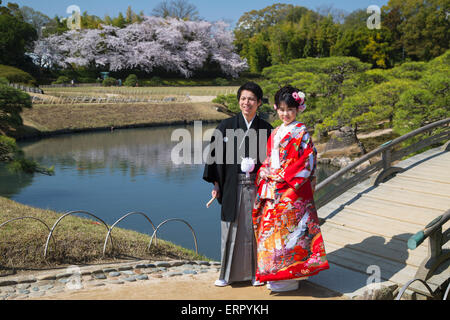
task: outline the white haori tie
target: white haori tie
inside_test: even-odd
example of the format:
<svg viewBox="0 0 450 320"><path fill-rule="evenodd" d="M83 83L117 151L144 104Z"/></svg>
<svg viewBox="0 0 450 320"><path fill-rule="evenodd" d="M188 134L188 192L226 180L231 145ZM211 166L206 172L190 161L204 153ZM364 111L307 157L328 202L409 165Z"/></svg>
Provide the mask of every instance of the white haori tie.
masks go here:
<svg viewBox="0 0 450 320"><path fill-rule="evenodd" d="M241 149L242 145L245 140L246 135L247 136L250 129L252 123L255 118L255 115L249 123L246 118L243 116L245 122L247 127L247 129L243 138L239 146L239 150Z"/></svg>
<svg viewBox="0 0 450 320"><path fill-rule="evenodd" d="M245 172L246 176L246 178L249 178L250 176L250 172L252 172L254 170L255 166L255 159L250 158L246 157L247 158L243 158L241 164L241 171Z"/></svg>
<svg viewBox="0 0 450 320"><path fill-rule="evenodd" d="M249 158L247 157L242 159L241 166L241 171L245 172L246 176L246 178L250 178L250 174L254 169L256 164L255 159ZM252 123L255 117L254 117L249 123L245 117L243 117L247 127L247 129L243 138L240 144L239 149L241 149L242 145L245 140L246 135L247 136L250 129Z"/></svg>
<svg viewBox="0 0 450 320"><path fill-rule="evenodd" d="M292 122L286 126L283 124L280 126L275 135L273 141L273 146L271 154L271 168L274 169L279 169L280 167L280 163L279 148L281 140L289 133L290 133L295 126L299 123L298 121L294 121Z"/></svg>

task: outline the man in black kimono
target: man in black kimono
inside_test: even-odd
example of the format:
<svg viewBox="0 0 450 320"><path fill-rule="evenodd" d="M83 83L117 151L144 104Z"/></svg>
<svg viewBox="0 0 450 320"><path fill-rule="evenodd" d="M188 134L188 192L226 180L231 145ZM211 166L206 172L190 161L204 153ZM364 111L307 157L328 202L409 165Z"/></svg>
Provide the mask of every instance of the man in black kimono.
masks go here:
<svg viewBox="0 0 450 320"><path fill-rule="evenodd" d="M260 285L254 280L256 257L256 245L254 237L252 218L252 210L256 194L255 180L257 172L266 155L267 140L273 127L257 115L257 110L261 106L263 93L261 88L253 82L248 82L239 88L237 95L241 111L238 115L222 121L216 129L211 140L209 157L203 175L203 179L215 185L211 195L216 198L222 206L221 211L221 270L219 278L215 283L216 286L225 286L233 282L240 281L252 280L253 285Z"/></svg>

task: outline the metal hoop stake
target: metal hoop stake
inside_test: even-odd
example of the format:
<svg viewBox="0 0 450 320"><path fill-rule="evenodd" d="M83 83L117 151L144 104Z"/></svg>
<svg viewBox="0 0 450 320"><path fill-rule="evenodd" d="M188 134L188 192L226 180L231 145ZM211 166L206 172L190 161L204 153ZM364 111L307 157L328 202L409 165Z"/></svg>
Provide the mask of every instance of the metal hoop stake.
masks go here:
<svg viewBox="0 0 450 320"><path fill-rule="evenodd" d="M110 236L111 233L113 228L121 221L127 217L134 214L138 214L142 215L149 221L152 226L154 231L155 231L155 227L151 220L145 213L139 212L130 212L118 219L109 229L106 238L105 236L105 240L103 248L103 255L104 257L107 245L107 241Z"/></svg>
<svg viewBox="0 0 450 320"><path fill-rule="evenodd" d="M71 215L77 213L82 213L87 214L95 218L103 223L109 232L109 228L108 226L103 220L96 216L86 211L78 210L80 211L73 211L66 213L57 220L51 229L49 234L47 240L45 247L44 256L45 258L47 256L48 244L49 240L52 235L52 234L56 227L62 219L69 215ZM111 242L113 246L112 240L111 238Z"/></svg>
<svg viewBox="0 0 450 320"><path fill-rule="evenodd" d="M449 293L450 287L450 282L449 285L448 285L444 295L443 300L447 300L447 297Z"/></svg>
<svg viewBox="0 0 450 320"><path fill-rule="evenodd" d="M149 244L148 247L148 251L152 245L153 239L156 235L159 228L166 223L172 221L179 221L184 223L190 228L194 238L195 247L196 251L196 254L198 254L198 248L197 241L194 229L190 226L190 224L185 221L185 220L177 218L172 218L164 221L159 224L155 231L154 231Z"/></svg>
<svg viewBox="0 0 450 320"><path fill-rule="evenodd" d="M49 227L45 222L38 218L34 217L27 216L25 217L19 217L11 219L1 224L0 223L0 228L9 223L10 222L17 220L26 219L31 219L36 220L40 222L46 226L49 232L51 231ZM56 243L52 235L51 237L53 240L54 246L56 250ZM47 249L48 241L50 237L49 236L46 243L46 247ZM45 253L44 252L44 257L46 257Z"/></svg>
<svg viewBox="0 0 450 320"><path fill-rule="evenodd" d="M395 299L396 300L400 300L406 290L413 282L418 281L422 283L427 289L430 293L430 295L433 295L433 291L432 290L424 280L417 278L412 280L411 280L406 283L402 288Z"/></svg>

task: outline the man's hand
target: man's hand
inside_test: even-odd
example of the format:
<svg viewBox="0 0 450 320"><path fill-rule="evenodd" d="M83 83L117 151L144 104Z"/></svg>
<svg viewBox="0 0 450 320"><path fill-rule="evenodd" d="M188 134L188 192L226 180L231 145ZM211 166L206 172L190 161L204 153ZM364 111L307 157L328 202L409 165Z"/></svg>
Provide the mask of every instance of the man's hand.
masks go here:
<svg viewBox="0 0 450 320"><path fill-rule="evenodd" d="M214 187L211 193L212 197L215 198L220 198L220 191L219 186L217 182L215 182L214 185Z"/></svg>

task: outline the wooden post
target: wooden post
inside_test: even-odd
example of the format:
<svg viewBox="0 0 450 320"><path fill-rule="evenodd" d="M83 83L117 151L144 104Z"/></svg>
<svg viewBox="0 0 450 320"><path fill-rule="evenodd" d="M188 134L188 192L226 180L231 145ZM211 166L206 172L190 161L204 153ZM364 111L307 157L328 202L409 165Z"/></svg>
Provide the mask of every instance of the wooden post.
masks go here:
<svg viewBox="0 0 450 320"><path fill-rule="evenodd" d="M382 152L382 155L383 169L386 170L391 167L391 150L388 148Z"/></svg>
<svg viewBox="0 0 450 320"><path fill-rule="evenodd" d="M442 227L440 227L434 231L429 237L429 257L432 258L436 258L442 254Z"/></svg>
<svg viewBox="0 0 450 320"><path fill-rule="evenodd" d="M450 151L450 140L446 142L442 147L442 151Z"/></svg>
<svg viewBox="0 0 450 320"><path fill-rule="evenodd" d="M429 223L425 228L414 235L408 240L408 249L414 249L424 241L428 237L429 242L428 255L422 262L417 271L415 277L424 280L426 280L431 277L436 269L444 262L450 258L450 250L441 248L446 241L442 232L442 227L450 218L450 208L443 215L439 216ZM447 229L446 233L448 233Z"/></svg>

